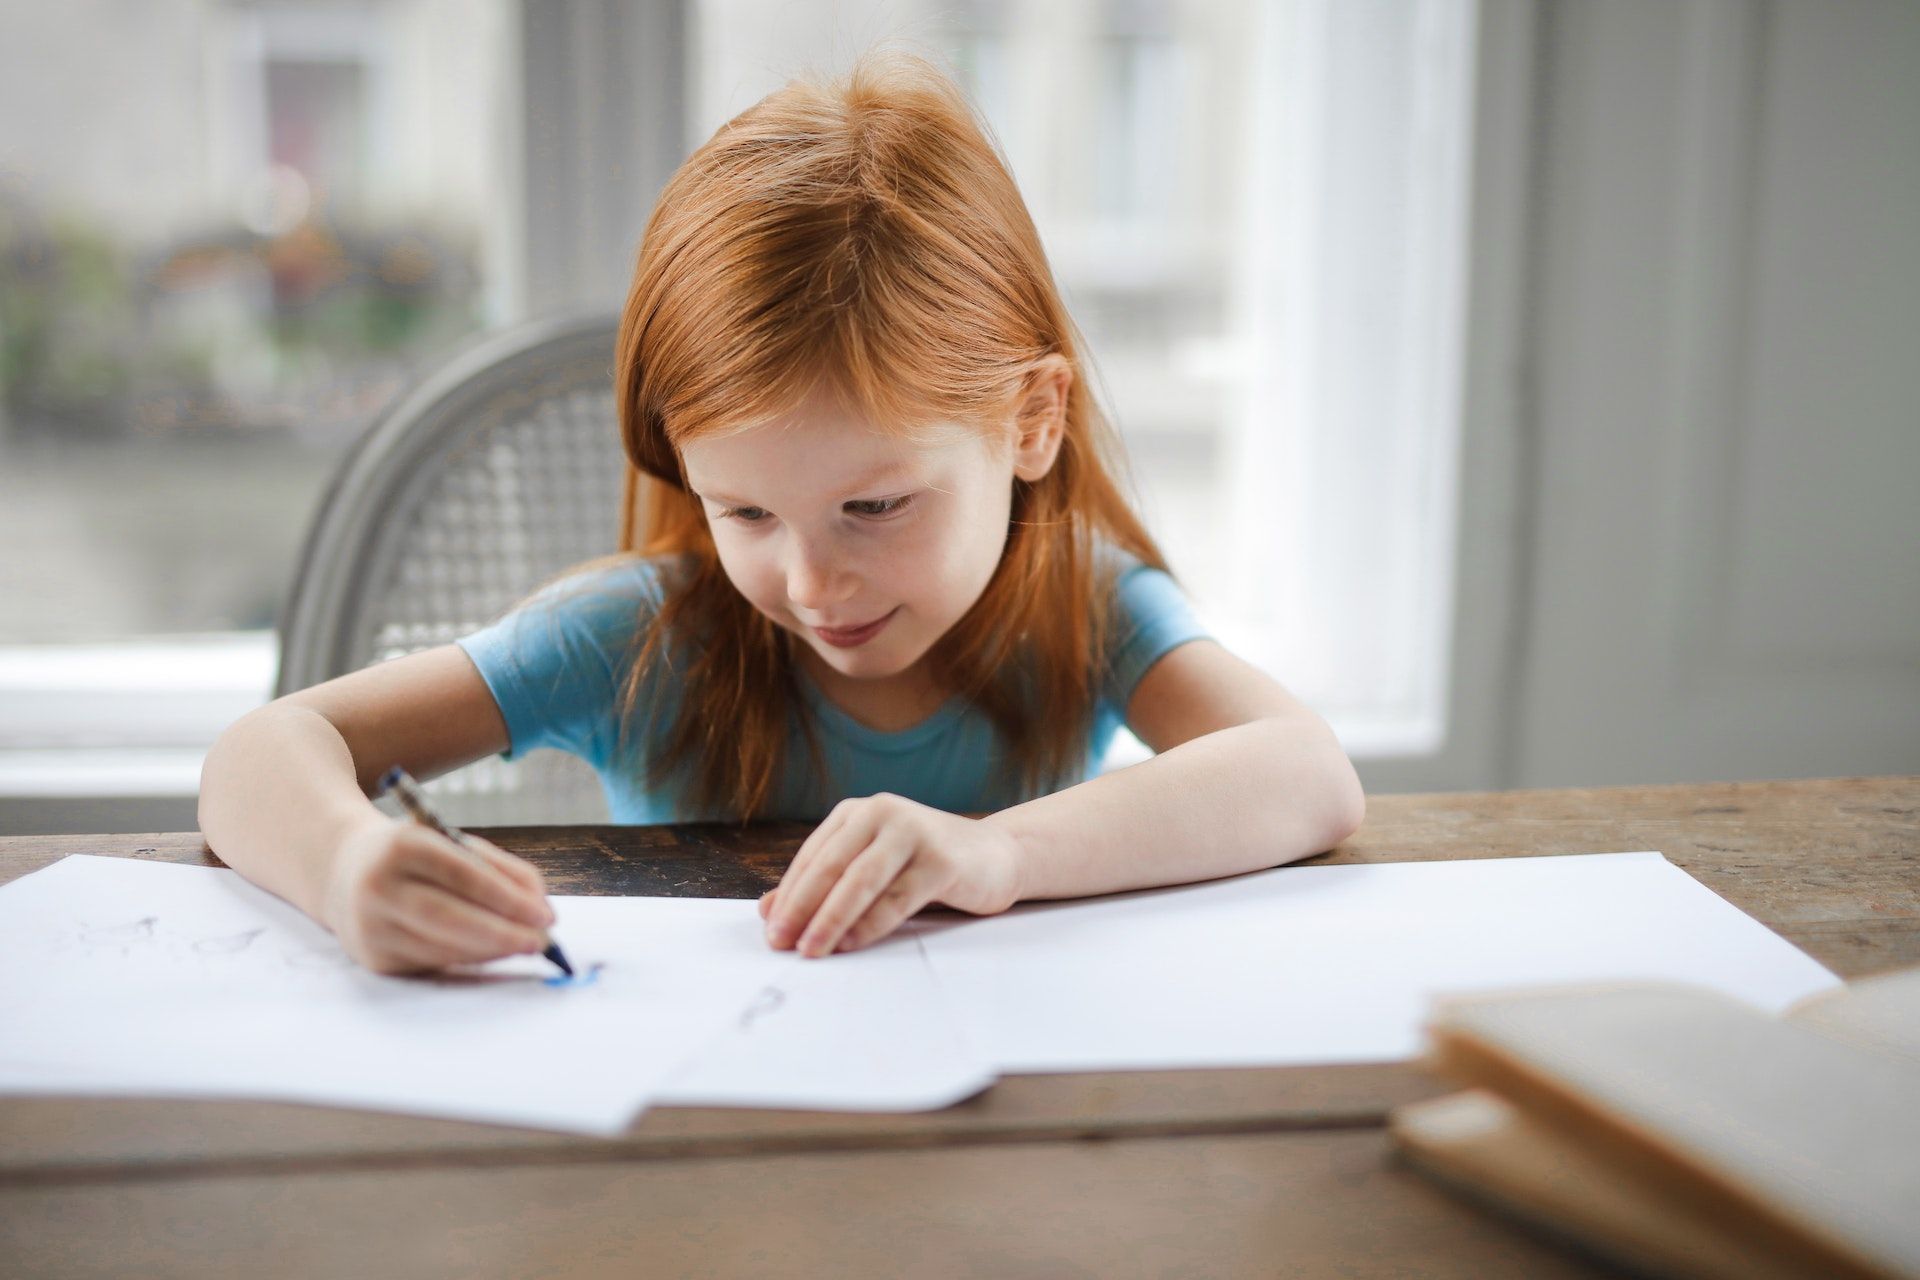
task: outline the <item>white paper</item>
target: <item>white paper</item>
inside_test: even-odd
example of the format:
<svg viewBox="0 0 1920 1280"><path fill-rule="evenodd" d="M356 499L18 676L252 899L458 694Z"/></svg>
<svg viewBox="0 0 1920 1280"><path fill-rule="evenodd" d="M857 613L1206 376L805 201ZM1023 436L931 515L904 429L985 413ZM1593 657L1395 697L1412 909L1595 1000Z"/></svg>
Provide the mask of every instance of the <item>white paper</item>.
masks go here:
<svg viewBox="0 0 1920 1280"><path fill-rule="evenodd" d="M1707 986L1772 1012L1839 982L1829 971L1655 853L1636 853L1285 868L1225 880L1090 901L1022 906L1002 916L922 926L927 954L969 1041L1003 1073L1401 1060L1418 1054L1423 1020L1433 995L1494 987L1620 979L1674 980Z"/></svg>
<svg viewBox="0 0 1920 1280"><path fill-rule="evenodd" d="M970 1096L994 1082L994 1070L970 1050L948 1010L918 937L918 926L911 921L899 933L867 949L815 960L796 960L737 1014L729 1029L655 1094L656 1103L835 1110L910 1111L941 1108Z"/></svg>
<svg viewBox="0 0 1920 1280"><path fill-rule="evenodd" d="M1622 978L1696 982L1774 1012L1838 982L1823 968L1654 853L1280 869L1216 882L1080 902L1030 905L991 919L920 920L876 948L811 962L768 949L754 903L734 900L560 897L555 933L577 966L605 965L592 985L548 987L546 962L523 957L457 980L385 979L354 966L324 929L229 871L79 855L0 888L0 1091L282 1098L600 1133L618 1132L647 1101L877 1110L940 1107L982 1088L996 1072L1399 1060L1415 1054L1431 996L1492 987Z"/></svg>
<svg viewBox="0 0 1920 1280"><path fill-rule="evenodd" d="M554 934L579 970L602 966L591 984L550 987L551 965L532 956L499 962L469 976L432 979L380 977L350 962L330 934L289 905L226 870L77 855L0 888L0 1091L245 1096L412 1112L595 1133L619 1132L680 1063L717 1036L790 957L769 950L754 903L734 900L556 897Z"/></svg>

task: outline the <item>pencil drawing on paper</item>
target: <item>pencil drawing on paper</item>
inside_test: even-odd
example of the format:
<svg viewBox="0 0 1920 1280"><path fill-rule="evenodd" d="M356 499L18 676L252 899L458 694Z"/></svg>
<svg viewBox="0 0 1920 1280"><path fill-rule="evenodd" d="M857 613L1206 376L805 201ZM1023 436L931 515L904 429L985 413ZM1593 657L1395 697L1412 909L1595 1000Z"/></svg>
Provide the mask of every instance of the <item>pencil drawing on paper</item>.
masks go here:
<svg viewBox="0 0 1920 1280"><path fill-rule="evenodd" d="M236 933L200 939L193 944L194 951L206 954L228 954L242 951L249 947L254 940L266 932L264 926Z"/></svg>
<svg viewBox="0 0 1920 1280"><path fill-rule="evenodd" d="M235 930L228 927L217 932L163 926L158 914L105 924L93 924L82 920L74 921L74 932L55 943L57 949L75 946L95 956L129 959L138 951L143 957L154 960L165 958L203 962L265 954L272 930L266 924ZM341 968L352 962L336 944L308 946L282 944L277 957L289 968L299 970Z"/></svg>
<svg viewBox="0 0 1920 1280"><path fill-rule="evenodd" d="M158 916L148 916L128 923L106 926L82 926L80 942L89 948L120 949L124 951L134 946L147 944L154 940Z"/></svg>
<svg viewBox="0 0 1920 1280"><path fill-rule="evenodd" d="M757 1020L778 1010L785 1002L785 992L778 987L769 985L763 989L741 1013L739 1017L739 1026L743 1029L750 1029Z"/></svg>

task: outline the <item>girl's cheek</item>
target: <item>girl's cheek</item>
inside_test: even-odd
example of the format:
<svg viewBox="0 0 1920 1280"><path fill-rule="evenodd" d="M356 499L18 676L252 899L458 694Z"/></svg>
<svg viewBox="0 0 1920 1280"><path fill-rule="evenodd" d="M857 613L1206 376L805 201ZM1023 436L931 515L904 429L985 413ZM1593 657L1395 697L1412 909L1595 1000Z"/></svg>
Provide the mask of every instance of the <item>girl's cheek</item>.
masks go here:
<svg viewBox="0 0 1920 1280"><path fill-rule="evenodd" d="M943 563L962 535L962 531L952 528L946 514L928 511L909 517L899 527L889 530L872 550L873 572L909 579L942 569Z"/></svg>
<svg viewBox="0 0 1920 1280"><path fill-rule="evenodd" d="M784 589L778 575L768 573L750 557L730 556L723 552L721 557L722 567L733 586L752 605L761 612L777 618L785 612Z"/></svg>

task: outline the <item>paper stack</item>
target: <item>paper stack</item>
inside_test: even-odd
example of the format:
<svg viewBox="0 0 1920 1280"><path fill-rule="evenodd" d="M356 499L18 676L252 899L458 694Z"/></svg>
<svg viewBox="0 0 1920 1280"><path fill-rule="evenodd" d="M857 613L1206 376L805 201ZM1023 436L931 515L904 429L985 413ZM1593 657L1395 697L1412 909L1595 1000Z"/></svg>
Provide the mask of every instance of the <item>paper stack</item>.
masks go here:
<svg viewBox="0 0 1920 1280"><path fill-rule="evenodd" d="M1659 979L1695 983L1775 1012L1838 983L1834 975L1655 852L1282 868L1221 880L1079 901L1028 903L996 917L922 917L872 948L813 962L770 950L752 900L556 896L556 934L587 980L554 984L550 965L528 957L422 980L376 976L354 965L324 928L229 870L77 855L0 887L0 1091L273 1098L597 1133L620 1133L649 1104L884 1110L945 1107L1008 1073L1396 1061L1419 1054L1421 1020L1434 995L1517 984Z"/></svg>

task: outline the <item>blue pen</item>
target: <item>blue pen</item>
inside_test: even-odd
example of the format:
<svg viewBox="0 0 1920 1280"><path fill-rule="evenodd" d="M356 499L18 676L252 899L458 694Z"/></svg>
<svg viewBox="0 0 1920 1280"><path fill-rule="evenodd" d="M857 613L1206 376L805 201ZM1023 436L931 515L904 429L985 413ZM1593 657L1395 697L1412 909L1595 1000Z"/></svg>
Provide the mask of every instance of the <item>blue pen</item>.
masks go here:
<svg viewBox="0 0 1920 1280"><path fill-rule="evenodd" d="M394 765L382 776L379 787L380 795L392 791L414 820L448 838L457 846L478 859L478 854L465 844L464 834L443 822L430 807L413 779L402 767ZM575 971L556 943L543 933L546 945L541 954L571 978Z"/></svg>

